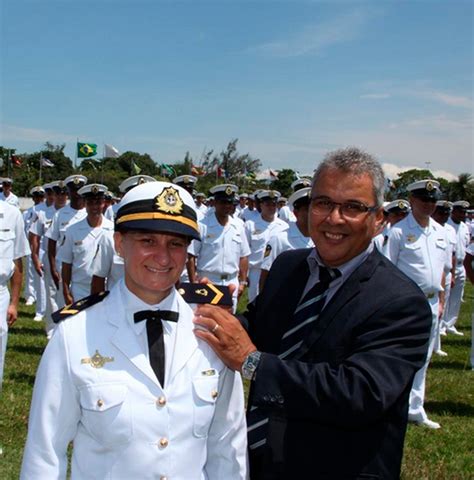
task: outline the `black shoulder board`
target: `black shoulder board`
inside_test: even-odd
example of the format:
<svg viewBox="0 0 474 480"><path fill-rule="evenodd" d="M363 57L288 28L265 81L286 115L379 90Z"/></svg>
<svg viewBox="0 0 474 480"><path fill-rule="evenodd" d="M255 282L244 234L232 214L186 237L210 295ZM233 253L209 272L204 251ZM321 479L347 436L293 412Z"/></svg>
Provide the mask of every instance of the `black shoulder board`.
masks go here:
<svg viewBox="0 0 474 480"><path fill-rule="evenodd" d="M68 305L57 311L52 314L52 319L54 323L59 323L67 318L76 314L102 301L109 293L109 291L102 291L102 292L91 295L87 297L83 298L72 304Z"/></svg>
<svg viewBox="0 0 474 480"><path fill-rule="evenodd" d="M233 304L232 297L228 287L219 285L198 283L189 283L183 282L178 287L178 291L187 303L204 304L209 304L221 306L232 306Z"/></svg>

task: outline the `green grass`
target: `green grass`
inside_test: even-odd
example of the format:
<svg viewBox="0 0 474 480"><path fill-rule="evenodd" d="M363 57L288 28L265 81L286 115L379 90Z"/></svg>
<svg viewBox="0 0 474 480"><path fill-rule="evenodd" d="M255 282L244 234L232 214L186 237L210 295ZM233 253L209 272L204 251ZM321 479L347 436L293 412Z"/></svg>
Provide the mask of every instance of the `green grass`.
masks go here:
<svg viewBox="0 0 474 480"><path fill-rule="evenodd" d="M450 356L443 358L434 356L428 375L426 410L432 419L441 423L442 429L435 431L410 425L407 434L402 474L403 480L470 479L474 478L474 373L471 369L469 362L471 335L470 331L474 289L468 284L458 326L464 333L464 337L449 336L444 341L443 348ZM35 374L41 353L47 343L42 324L33 322L34 308L21 305L20 310L20 318L9 333L3 389L0 400L0 446L3 451L0 455L0 480L12 480L18 478L26 435L29 407Z"/></svg>

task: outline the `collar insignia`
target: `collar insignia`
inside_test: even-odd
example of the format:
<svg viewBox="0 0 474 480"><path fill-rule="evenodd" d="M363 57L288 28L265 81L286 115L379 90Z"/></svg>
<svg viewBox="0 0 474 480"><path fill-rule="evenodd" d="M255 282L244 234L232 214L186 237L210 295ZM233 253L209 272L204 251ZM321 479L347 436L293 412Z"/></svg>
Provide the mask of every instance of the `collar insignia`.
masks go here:
<svg viewBox="0 0 474 480"><path fill-rule="evenodd" d="M159 210L165 213L178 214L182 213L183 209L183 202L180 197L179 193L174 187L169 187L164 189L162 193L155 198L155 207Z"/></svg>

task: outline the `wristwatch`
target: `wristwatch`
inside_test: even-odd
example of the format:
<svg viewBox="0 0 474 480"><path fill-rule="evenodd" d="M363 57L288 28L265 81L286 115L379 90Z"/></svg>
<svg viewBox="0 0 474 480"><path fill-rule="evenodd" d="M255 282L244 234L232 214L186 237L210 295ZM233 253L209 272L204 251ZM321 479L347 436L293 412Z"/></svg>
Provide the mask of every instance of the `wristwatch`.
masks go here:
<svg viewBox="0 0 474 480"><path fill-rule="evenodd" d="M249 354L244 361L242 365L241 372L244 379L251 380L255 379L256 370L259 364L260 358L262 353L258 351L254 351Z"/></svg>

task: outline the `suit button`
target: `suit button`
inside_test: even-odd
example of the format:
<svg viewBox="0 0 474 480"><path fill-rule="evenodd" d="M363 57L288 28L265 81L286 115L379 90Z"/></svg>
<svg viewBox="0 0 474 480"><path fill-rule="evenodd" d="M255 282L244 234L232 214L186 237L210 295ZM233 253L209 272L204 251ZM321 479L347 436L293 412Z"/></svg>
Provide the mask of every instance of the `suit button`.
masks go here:
<svg viewBox="0 0 474 480"><path fill-rule="evenodd" d="M160 396L156 401L156 403L157 405L162 407L162 406L166 405L166 398L164 396Z"/></svg>
<svg viewBox="0 0 474 480"><path fill-rule="evenodd" d="M160 447L165 448L167 447L169 442L167 438L164 437L160 439L159 442Z"/></svg>
<svg viewBox="0 0 474 480"><path fill-rule="evenodd" d="M269 395L265 394L263 397L263 400L266 402L268 402L270 399Z"/></svg>
<svg viewBox="0 0 474 480"><path fill-rule="evenodd" d="M212 390L211 392L211 396L214 400L215 399L218 397L218 391L216 390Z"/></svg>
<svg viewBox="0 0 474 480"><path fill-rule="evenodd" d="M160 480L168 480L168 477L166 476L160 476Z"/></svg>
<svg viewBox="0 0 474 480"><path fill-rule="evenodd" d="M278 404L283 405L284 403L284 398L282 396L278 396L277 399Z"/></svg>
<svg viewBox="0 0 474 480"><path fill-rule="evenodd" d="M98 399L97 401L97 405L99 408L103 407L104 403L105 402L101 399Z"/></svg>

